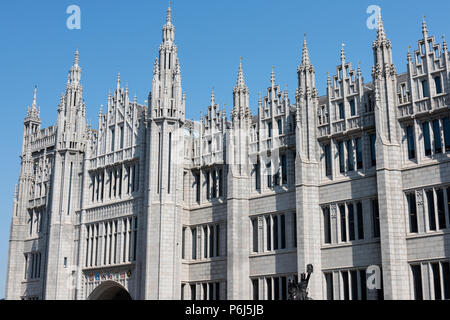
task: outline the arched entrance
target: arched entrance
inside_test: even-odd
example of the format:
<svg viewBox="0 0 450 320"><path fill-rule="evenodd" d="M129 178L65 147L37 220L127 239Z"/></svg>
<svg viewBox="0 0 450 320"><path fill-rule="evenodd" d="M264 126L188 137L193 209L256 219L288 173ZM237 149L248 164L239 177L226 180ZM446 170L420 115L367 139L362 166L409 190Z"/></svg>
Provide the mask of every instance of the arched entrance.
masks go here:
<svg viewBox="0 0 450 320"><path fill-rule="evenodd" d="M117 283L112 281L107 282L103 283L96 288L91 294L87 300L132 300L132 298L126 289L121 285Z"/></svg>

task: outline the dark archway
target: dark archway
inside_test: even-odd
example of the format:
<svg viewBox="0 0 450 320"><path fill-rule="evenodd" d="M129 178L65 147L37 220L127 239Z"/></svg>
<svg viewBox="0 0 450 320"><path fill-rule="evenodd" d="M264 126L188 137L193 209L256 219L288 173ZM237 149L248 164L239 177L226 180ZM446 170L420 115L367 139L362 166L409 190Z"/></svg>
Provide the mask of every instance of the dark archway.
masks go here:
<svg viewBox="0 0 450 320"><path fill-rule="evenodd" d="M117 283L112 281L107 282L103 283L96 288L91 294L87 300L108 300L112 301L117 300L132 300L132 298L128 291L124 287Z"/></svg>

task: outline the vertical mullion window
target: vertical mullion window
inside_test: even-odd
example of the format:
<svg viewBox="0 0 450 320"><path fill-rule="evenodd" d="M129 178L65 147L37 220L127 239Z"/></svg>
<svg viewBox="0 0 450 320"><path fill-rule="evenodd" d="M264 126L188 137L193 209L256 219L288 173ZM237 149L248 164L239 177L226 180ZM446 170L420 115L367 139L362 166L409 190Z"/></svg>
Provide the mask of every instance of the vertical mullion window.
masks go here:
<svg viewBox="0 0 450 320"><path fill-rule="evenodd" d="M450 118L448 117L447 117L443 119L444 141L445 145L445 152L450 152Z"/></svg>
<svg viewBox="0 0 450 320"><path fill-rule="evenodd" d="M417 211L416 204L416 197L415 193L412 193L408 195L409 214L410 222L410 232L413 233L417 233L418 231Z"/></svg>
<svg viewBox="0 0 450 320"><path fill-rule="evenodd" d="M259 279L252 279L253 295L253 300L259 300Z"/></svg>
<svg viewBox="0 0 450 320"><path fill-rule="evenodd" d="M422 88L423 98L425 98L429 97L429 89L428 82L427 80L423 80L422 83Z"/></svg>
<svg viewBox="0 0 450 320"><path fill-rule="evenodd" d="M429 226L429 230L434 231L436 231L436 222L435 209L434 198L434 194L433 190L427 190L426 193L428 208Z"/></svg>
<svg viewBox="0 0 450 320"><path fill-rule="evenodd" d="M279 223L278 222L278 216L272 216L273 220L273 240L274 250L278 250L279 248L279 243L278 234L279 236L278 227Z"/></svg>
<svg viewBox="0 0 450 320"><path fill-rule="evenodd" d="M412 265L411 268L413 277L414 295L415 300L422 300L423 298L422 287L422 283L421 266L419 265Z"/></svg>
<svg viewBox="0 0 450 320"><path fill-rule="evenodd" d="M356 115L355 100L351 100L350 103L351 116L355 116Z"/></svg>
<svg viewBox="0 0 450 320"><path fill-rule="evenodd" d="M442 153L442 143L441 136L440 123L439 119L437 119L433 121L433 130L434 144L434 148L435 154L440 153Z"/></svg>
<svg viewBox="0 0 450 320"><path fill-rule="evenodd" d="M281 249L285 249L286 247L286 221L285 216L283 213L281 216L280 214L281 234L281 242L280 247Z"/></svg>
<svg viewBox="0 0 450 320"><path fill-rule="evenodd" d="M407 137L408 153L408 157L410 161L416 157L415 152L414 130L414 128L413 126L409 126L406 129L407 133Z"/></svg>
<svg viewBox="0 0 450 320"><path fill-rule="evenodd" d="M345 117L345 112L344 103L340 103L339 106L339 116L340 120L343 120Z"/></svg>
<svg viewBox="0 0 450 320"><path fill-rule="evenodd" d="M434 288L434 296L435 300L442 300L441 287L440 267L440 263L432 263L431 266L433 276Z"/></svg>
<svg viewBox="0 0 450 320"><path fill-rule="evenodd" d="M341 236L341 240L342 242L346 242L347 241L346 222L345 209L345 205L340 205L339 208L340 214L340 218Z"/></svg>
<svg viewBox="0 0 450 320"><path fill-rule="evenodd" d="M327 244L331 244L331 226L330 209L327 207L325 207L324 209L323 207L324 226L324 243Z"/></svg>
<svg viewBox="0 0 450 320"><path fill-rule="evenodd" d="M265 218L266 222L266 234L267 244L266 242L267 247L267 251L271 251L272 250L271 241L271 221L270 216L266 216Z"/></svg>
<svg viewBox="0 0 450 320"><path fill-rule="evenodd" d="M340 173L345 173L345 156L344 143L345 142L341 141L338 146L339 148L339 159Z"/></svg>
<svg viewBox="0 0 450 320"><path fill-rule="evenodd" d="M186 233L186 229L187 228L183 227L182 232L182 259L185 259L185 241Z"/></svg>
<svg viewBox="0 0 450 320"><path fill-rule="evenodd" d="M287 183L287 158L285 154L284 153L281 157L282 173L282 185L286 185Z"/></svg>
<svg viewBox="0 0 450 320"><path fill-rule="evenodd" d="M258 252L258 220L257 218L251 220L252 224L252 236L253 248L253 252L256 253Z"/></svg>
<svg viewBox="0 0 450 320"><path fill-rule="evenodd" d="M195 228L191 230L192 236L192 259L197 259L197 229Z"/></svg>
<svg viewBox="0 0 450 320"><path fill-rule="evenodd" d="M439 229L441 230L446 228L445 206L444 201L444 194L443 189L439 189L437 190L436 191L437 205L438 221Z"/></svg>
<svg viewBox="0 0 450 320"><path fill-rule="evenodd" d="M333 279L333 274L331 273L325 273L325 279L327 292L326 290L327 298L327 300L334 300L334 296Z"/></svg>
<svg viewBox="0 0 450 320"><path fill-rule="evenodd" d="M349 239L350 241L354 241L355 239L355 230L354 211L354 205L355 204L352 203L348 204L348 215L349 233Z"/></svg>
<svg viewBox="0 0 450 320"><path fill-rule="evenodd" d="M431 156L432 152L431 147L431 142L430 133L429 122L425 122L422 124L423 128L423 137L424 141L425 155L427 156Z"/></svg>
<svg viewBox="0 0 450 320"><path fill-rule="evenodd" d="M332 169L331 150L331 145L329 144L324 146L325 158L325 166L326 176L332 176Z"/></svg>
<svg viewBox="0 0 450 320"><path fill-rule="evenodd" d="M359 270L361 289L361 300L367 300L367 287L366 285L367 281L366 270L362 269L360 270Z"/></svg>
<svg viewBox="0 0 450 320"><path fill-rule="evenodd" d="M344 271L342 272L341 272L343 284L344 298L344 300L350 300L349 289L349 278L348 271Z"/></svg>
<svg viewBox="0 0 450 320"><path fill-rule="evenodd" d="M377 135L373 134L368 138L370 138L370 142L371 158L371 162L372 166L376 166L376 136Z"/></svg>
<svg viewBox="0 0 450 320"><path fill-rule="evenodd" d="M442 85L441 78L442 77L438 76L434 78L436 90L436 94L441 94L442 92Z"/></svg>
<svg viewBox="0 0 450 320"><path fill-rule="evenodd" d="M442 278L444 291L444 297L442 297L446 300L450 299L450 265L448 261L441 263L443 279Z"/></svg>
<svg viewBox="0 0 450 320"><path fill-rule="evenodd" d="M354 160L353 149L353 145L352 140L348 140L347 143L347 163L348 171L353 171L354 169Z"/></svg>
<svg viewBox="0 0 450 320"><path fill-rule="evenodd" d="M380 236L380 228L379 211L379 207L378 200L373 200L372 203L372 207L373 225L373 237L375 238L379 238Z"/></svg>
<svg viewBox="0 0 450 320"><path fill-rule="evenodd" d="M364 228L363 213L362 204L363 203L359 202L357 204L357 211L358 229L358 239L360 240L364 239Z"/></svg>
<svg viewBox="0 0 450 320"><path fill-rule="evenodd" d="M363 167L363 154L362 147L361 138L357 138L355 141L356 145L356 153L357 169L362 169Z"/></svg>

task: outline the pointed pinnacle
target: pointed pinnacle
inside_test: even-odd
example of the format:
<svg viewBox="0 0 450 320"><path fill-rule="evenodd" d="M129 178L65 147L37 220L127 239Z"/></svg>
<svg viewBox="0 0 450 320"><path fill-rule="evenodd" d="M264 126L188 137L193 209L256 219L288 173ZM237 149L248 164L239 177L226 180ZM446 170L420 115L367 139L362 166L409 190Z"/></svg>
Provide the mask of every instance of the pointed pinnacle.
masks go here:
<svg viewBox="0 0 450 320"><path fill-rule="evenodd" d="M172 18L171 13L172 15L171 2L170 0L169 2L169 6L167 12L166 20L167 24L171 24Z"/></svg>
<svg viewBox="0 0 450 320"><path fill-rule="evenodd" d="M79 53L78 48L75 53L74 64L74 66L78 66L79 64Z"/></svg>
<svg viewBox="0 0 450 320"><path fill-rule="evenodd" d="M379 12L378 23L377 36L377 40L385 40L386 38L386 36L383 22L382 18L381 11Z"/></svg>
<svg viewBox="0 0 450 320"><path fill-rule="evenodd" d="M272 87L275 86L275 75L274 68L276 67L272 66L271 79L271 83Z"/></svg>
<svg viewBox="0 0 450 320"><path fill-rule="evenodd" d="M238 73L237 86L239 87L243 87L245 86L245 82L243 68L242 63L243 59L241 56L240 61L240 63Z"/></svg>
<svg viewBox="0 0 450 320"><path fill-rule="evenodd" d="M121 80L121 76L119 71L117 78L117 89L120 89Z"/></svg>
<svg viewBox="0 0 450 320"><path fill-rule="evenodd" d="M306 37L306 32L304 35L304 40L302 54L302 65L309 65L310 63L309 51L308 49Z"/></svg>
<svg viewBox="0 0 450 320"><path fill-rule="evenodd" d="M341 52L341 60L344 65L346 59L345 54L345 43L342 43Z"/></svg>
<svg viewBox="0 0 450 320"><path fill-rule="evenodd" d="M34 108L35 109L37 105L37 86L35 86L34 93L32 108Z"/></svg>
<svg viewBox="0 0 450 320"><path fill-rule="evenodd" d="M428 31L427 24L425 18L426 20L426 16L423 16L422 28L422 32L425 40L428 36Z"/></svg>

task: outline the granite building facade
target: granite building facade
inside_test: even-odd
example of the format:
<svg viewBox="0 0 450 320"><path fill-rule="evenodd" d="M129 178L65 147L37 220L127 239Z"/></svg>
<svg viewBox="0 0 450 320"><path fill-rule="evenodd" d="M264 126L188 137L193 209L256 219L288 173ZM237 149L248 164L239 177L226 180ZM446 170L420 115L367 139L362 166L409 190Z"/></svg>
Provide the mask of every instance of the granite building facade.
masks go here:
<svg viewBox="0 0 450 320"><path fill-rule="evenodd" d="M61 97L55 126L42 129L36 93L25 118L19 182L15 193L11 228L6 299L198 299L288 299L288 281L305 272L308 264L315 265L308 292L313 299L450 299L450 124L449 119L450 61L445 38L441 43L430 35L424 20L417 48L407 53L407 72L398 75L393 62L393 51L380 16L376 40L372 43L374 63L371 82L364 82L360 67L354 68L346 58L343 46L335 74L328 77L326 96L320 96L316 88L315 72L305 39L298 73L298 87L294 101L278 86L272 71L266 96L259 99L257 115L252 113L241 60L233 93L233 107L229 119L216 102L213 91L205 115L198 121L185 120L186 97L183 90L171 8L169 7L158 56L154 65L152 86L147 105L139 104L122 85L119 74L116 90L108 95L107 111L100 110L97 130L87 124L78 51L69 73L66 91ZM367 280L378 267L381 286L374 290Z"/></svg>

